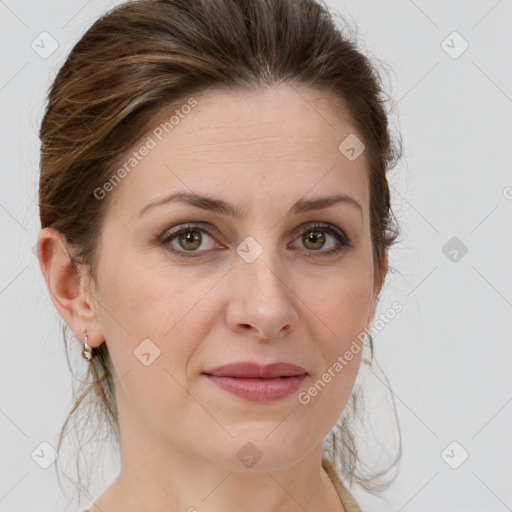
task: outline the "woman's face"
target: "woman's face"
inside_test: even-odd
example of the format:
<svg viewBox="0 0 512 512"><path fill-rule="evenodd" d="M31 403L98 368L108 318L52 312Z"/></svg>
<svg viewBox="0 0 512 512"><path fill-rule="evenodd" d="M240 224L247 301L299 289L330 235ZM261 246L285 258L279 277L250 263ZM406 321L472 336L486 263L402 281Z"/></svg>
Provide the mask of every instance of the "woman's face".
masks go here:
<svg viewBox="0 0 512 512"><path fill-rule="evenodd" d="M163 449L229 469L251 467L247 457L260 458L257 468L276 469L289 467L319 446L341 414L351 392L360 365L360 334L371 324L377 299L370 234L367 160L344 146L354 141L355 131L329 99L284 86L254 93L210 92L192 99L178 112L166 112L136 145L119 167L134 157L120 183L106 188L113 194L100 240L96 280L90 288L98 321L87 330L100 333L110 351L115 377L121 429L125 436L153 444L155 458ZM281 362L304 369L289 374L284 366L265 378L233 370L213 371L221 366L250 362L262 366ZM324 204L311 201L340 195L351 199ZM182 198L163 202L171 195L180 193ZM354 355L349 361L344 355L348 350Z"/></svg>

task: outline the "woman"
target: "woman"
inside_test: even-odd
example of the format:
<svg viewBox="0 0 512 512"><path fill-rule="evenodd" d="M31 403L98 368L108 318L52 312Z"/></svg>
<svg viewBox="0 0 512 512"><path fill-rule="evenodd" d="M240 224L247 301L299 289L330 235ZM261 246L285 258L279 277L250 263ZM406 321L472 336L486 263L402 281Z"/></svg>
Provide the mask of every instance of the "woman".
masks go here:
<svg viewBox="0 0 512 512"><path fill-rule="evenodd" d="M51 88L40 132L41 152L39 261L52 301L68 327L83 344L98 409L106 411L119 438L121 468L117 479L87 508L91 512L259 510L274 511L356 511L361 510L340 477L371 488L375 483L357 472L357 450L344 411L350 400L379 296L388 269L387 252L398 234L392 223L386 172L394 155L377 76L368 60L338 31L328 11L313 0L152 0L123 3L96 21L71 52ZM323 441L334 431L333 454L323 454Z"/></svg>

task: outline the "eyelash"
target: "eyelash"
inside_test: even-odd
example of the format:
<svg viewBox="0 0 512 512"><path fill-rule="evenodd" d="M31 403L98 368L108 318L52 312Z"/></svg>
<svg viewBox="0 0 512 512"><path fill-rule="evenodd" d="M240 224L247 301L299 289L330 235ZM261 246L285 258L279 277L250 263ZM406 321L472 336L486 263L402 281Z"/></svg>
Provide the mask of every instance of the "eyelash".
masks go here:
<svg viewBox="0 0 512 512"><path fill-rule="evenodd" d="M350 240L341 232L339 232L328 224L319 223L315 223L307 227L301 232L299 237L308 232L318 232L327 233L333 236L341 244L338 248L327 251L319 251L315 254L316 251L307 251L312 253L308 257L314 258L336 254L348 248L352 247ZM188 224L169 231L165 232L160 241L164 245L168 244L175 238L184 233L191 231L197 231L205 233L214 239L214 234L208 229L192 224ZM200 253L208 252L208 250L198 251L191 251L177 250L173 248L167 248L170 252L184 258L196 258L201 257Z"/></svg>

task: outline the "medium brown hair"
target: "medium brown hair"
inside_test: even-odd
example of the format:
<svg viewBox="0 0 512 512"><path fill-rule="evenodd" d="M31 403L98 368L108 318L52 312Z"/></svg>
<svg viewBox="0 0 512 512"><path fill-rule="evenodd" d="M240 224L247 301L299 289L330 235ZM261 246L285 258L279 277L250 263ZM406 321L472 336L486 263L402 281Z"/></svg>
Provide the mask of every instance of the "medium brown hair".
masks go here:
<svg viewBox="0 0 512 512"><path fill-rule="evenodd" d="M105 213L115 190L100 201L93 193L110 179L120 157L129 150L163 112L183 104L193 95L220 89L248 91L285 83L326 94L344 107L366 147L370 197L370 222L374 267L381 270L388 249L400 234L392 213L386 172L395 164L400 154L399 145L391 138L385 106L386 98L376 68L337 24L327 6L314 0L137 0L119 5L98 19L76 44L60 69L49 91L47 106L40 130L41 148L39 193L41 226L54 228L64 235L72 248L71 262L85 265L93 278L96 274L96 256ZM94 357L89 369L93 382L81 382L80 390L74 393L75 402L60 432L58 450L61 445L67 425L89 397L100 421L107 422L119 443L115 390L107 344L94 348ZM354 390L341 419L332 432L331 459L341 467L342 475L350 484L354 481L370 492L383 491L390 483L379 483L379 479L399 461L400 453L389 469L371 474L361 471L355 434L351 429L351 415L356 413L359 396ZM63 324L63 334L69 363L66 328Z"/></svg>

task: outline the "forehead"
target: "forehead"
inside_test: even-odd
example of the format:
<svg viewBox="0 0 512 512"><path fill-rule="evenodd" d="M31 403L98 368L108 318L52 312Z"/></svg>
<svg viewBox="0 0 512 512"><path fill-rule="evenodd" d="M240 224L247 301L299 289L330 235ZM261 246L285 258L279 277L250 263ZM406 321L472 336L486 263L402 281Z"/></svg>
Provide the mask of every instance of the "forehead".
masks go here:
<svg viewBox="0 0 512 512"><path fill-rule="evenodd" d="M313 157L324 151L331 152L338 147L340 137L345 137L355 131L340 103L326 93L282 84L275 87L258 89L250 92L238 90L231 91L215 90L207 92L195 98L197 104L190 113L179 120L179 125L170 131L174 134L178 133L191 141L189 146L180 138L174 148L183 152L189 150L194 154L230 149L230 145L238 145L237 152L243 147L251 148L263 146L278 153L284 154L291 149L296 157ZM169 119L169 112L164 112L160 118L155 121L153 131L165 129L165 121ZM172 146L171 136L168 144Z"/></svg>
<svg viewBox="0 0 512 512"><path fill-rule="evenodd" d="M291 202L309 193L313 195L340 192L352 195L366 208L368 198L365 154L351 162L339 150L340 143L356 133L342 106L326 93L288 86L282 86L248 92L238 91L209 91L184 100L182 104L163 111L150 128L117 165L129 170L114 192L113 208L143 207L144 203L178 190L223 196L233 202L238 197L242 202L258 198L260 207L265 204L261 197L270 193L282 199L289 196ZM134 151L140 153L136 159L133 155ZM151 149L142 151L144 146Z"/></svg>

